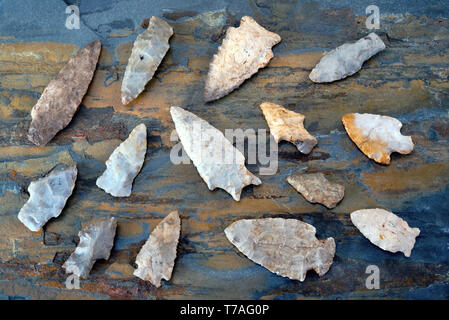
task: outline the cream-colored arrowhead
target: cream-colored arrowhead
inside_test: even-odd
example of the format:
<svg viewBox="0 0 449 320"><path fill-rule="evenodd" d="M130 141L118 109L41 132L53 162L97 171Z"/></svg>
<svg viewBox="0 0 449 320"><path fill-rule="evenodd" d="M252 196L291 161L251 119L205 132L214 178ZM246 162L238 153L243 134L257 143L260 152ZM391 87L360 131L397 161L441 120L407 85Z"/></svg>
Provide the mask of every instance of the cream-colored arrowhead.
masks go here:
<svg viewBox="0 0 449 320"><path fill-rule="evenodd" d="M169 38L173 35L173 30L169 24L160 18L152 17L149 22L148 28L138 36L134 43L131 55L127 65L122 83L121 94L122 92L122 103L125 105L134 99L144 90L145 86L152 78L154 74L169 48Z"/></svg>
<svg viewBox="0 0 449 320"><path fill-rule="evenodd" d="M126 197L131 195L133 181L142 168L147 148L147 129L145 124L140 124L133 129L128 138L117 147L106 162L106 169L102 175L96 181L97 186L105 191L115 197Z"/></svg>
<svg viewBox="0 0 449 320"><path fill-rule="evenodd" d="M218 51L214 56L210 65L205 87L204 97L206 101L212 101L221 98L240 86L243 82L254 74L261 68L265 67L273 57L272 47L281 41L280 36L274 33L268 31L262 27L252 18L248 16L244 16L241 20L239 28L229 27L227 30L226 35Z"/></svg>
<svg viewBox="0 0 449 320"><path fill-rule="evenodd" d="M327 272L332 264L335 251L335 243L333 238L328 238L324 240L318 240L315 235L316 231L312 225L294 219L272 218L264 219L240 220L233 223L225 229L225 233L229 241L251 260L263 266L273 273L296 280L304 281L306 276L307 271L313 269L321 276Z"/></svg>
<svg viewBox="0 0 449 320"><path fill-rule="evenodd" d="M91 222L80 231L78 235L80 240L78 245L75 250L63 266L67 274L74 274L81 278L87 278L96 260L103 259L108 260L113 246L117 223L117 219L113 218L105 218L97 219Z"/></svg>
<svg viewBox="0 0 449 320"><path fill-rule="evenodd" d="M305 116L301 114L286 109L279 105L269 102L265 102L260 105L271 132L276 142L283 140L288 141L296 145L299 151L305 154L310 153L312 149L317 143L317 139L311 135L309 133L304 127L303 121L304 123Z"/></svg>
<svg viewBox="0 0 449 320"><path fill-rule="evenodd" d="M343 185L329 182L325 177L323 173L318 173L302 174L298 172L286 178L288 183L292 185L295 189L303 195L306 200L312 203L320 203L330 209L335 208L339 202L343 199L345 189Z"/></svg>
<svg viewBox="0 0 449 320"><path fill-rule="evenodd" d="M237 201L239 201L242 190L245 186L252 184L257 185L261 184L260 179L246 169L245 164L245 158L241 152L233 146L229 140L218 130L207 122L195 115L179 107L171 107L170 112L176 128L177 133L181 141L184 150L190 158L210 190L217 188L221 188L227 191Z"/></svg>
<svg viewBox="0 0 449 320"><path fill-rule="evenodd" d="M181 226L181 221L177 211L174 211L162 220L155 228L137 256L136 261L138 268L134 271L134 275L139 278L150 282L157 287L161 287L161 279L170 280L175 261Z"/></svg>
<svg viewBox="0 0 449 320"><path fill-rule="evenodd" d="M408 154L413 151L414 146L410 136L403 136L400 132L402 125L400 121L392 117L370 114L365 114L351 113L343 116L342 121L349 136L352 140L365 155L379 163L388 165L390 162L390 156L392 152L398 152L402 154Z"/></svg>
<svg viewBox="0 0 449 320"><path fill-rule="evenodd" d="M18 219L30 230L35 232L40 230L51 218L55 218L59 216L63 209L74 188L77 175L77 169L75 165L67 168L57 168L53 170L44 177L30 183L28 190L30 198L21 209L18 215Z"/></svg>
<svg viewBox="0 0 449 320"><path fill-rule="evenodd" d="M386 48L384 43L377 34L371 32L370 34L354 43L347 43L331 51L322 57L320 61L312 71L309 76L311 80L318 83L331 82L345 78L354 74L360 70L364 62L379 52Z"/></svg>
<svg viewBox="0 0 449 320"><path fill-rule="evenodd" d="M415 238L420 234L420 230L417 228L410 228L408 223L393 213L383 209L366 209L354 211L350 215L351 221L360 231L368 239L375 245L384 250L395 253L399 251L404 253L405 257L410 257L413 248L415 243Z"/></svg>
<svg viewBox="0 0 449 320"><path fill-rule="evenodd" d="M93 41L77 52L60 71L56 77L48 84L38 101L31 111L32 122L31 122L28 133L28 139L35 144L39 146L47 144L57 133L68 125L76 112L90 84L94 74L101 49L101 41Z"/></svg>

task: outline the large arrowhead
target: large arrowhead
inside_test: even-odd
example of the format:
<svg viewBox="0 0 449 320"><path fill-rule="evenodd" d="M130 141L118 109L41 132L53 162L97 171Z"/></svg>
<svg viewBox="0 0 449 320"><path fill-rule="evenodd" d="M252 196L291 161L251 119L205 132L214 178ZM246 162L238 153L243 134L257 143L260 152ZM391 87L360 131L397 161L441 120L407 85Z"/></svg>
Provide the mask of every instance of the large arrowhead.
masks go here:
<svg viewBox="0 0 449 320"><path fill-rule="evenodd" d="M176 256L178 240L180 235L181 221L177 211L172 212L159 223L153 231L136 258L136 263L138 267L133 274L143 280L149 281L157 287L161 287L161 279L170 280Z"/></svg>
<svg viewBox="0 0 449 320"><path fill-rule="evenodd" d="M335 251L335 243L333 238L329 238L322 240L318 240L315 236L316 229L313 226L295 219L271 218L264 219L240 220L233 223L225 229L225 233L229 241L240 251L253 261L263 266L272 272L290 279L304 281L308 270L313 269L321 276L327 272L332 264Z"/></svg>
<svg viewBox="0 0 449 320"><path fill-rule="evenodd" d="M151 80L154 74L169 48L170 47L168 42L174 31L169 24L160 18L152 17L149 22L148 28L138 36L134 43L131 55L127 65L122 83L121 91L123 104L127 104L138 96L144 89L147 82Z"/></svg>
<svg viewBox="0 0 449 320"><path fill-rule="evenodd" d="M280 36L263 28L252 18L248 16L244 16L241 20L239 28L229 27L227 30L226 35L218 51L214 56L210 65L205 87L204 97L206 101L212 101L221 98L240 86L243 82L254 74L261 68L265 67L273 57L272 47L281 41Z"/></svg>
<svg viewBox="0 0 449 320"><path fill-rule="evenodd" d="M242 190L245 186L252 184L257 185L261 184L260 179L247 170L245 166L245 158L241 152L233 146L229 140L217 129L204 120L193 114L179 107L171 107L170 111L176 128L177 133L181 141L184 150L190 158L210 190L217 188L221 188L227 191L237 201L239 201Z"/></svg>
<svg viewBox="0 0 449 320"><path fill-rule="evenodd" d="M35 144L39 146L47 144L58 132L68 125L79 106L91 82L101 50L101 41L95 41L88 44L69 60L54 79L48 84L40 98L31 111L32 121L28 133L28 139Z"/></svg>

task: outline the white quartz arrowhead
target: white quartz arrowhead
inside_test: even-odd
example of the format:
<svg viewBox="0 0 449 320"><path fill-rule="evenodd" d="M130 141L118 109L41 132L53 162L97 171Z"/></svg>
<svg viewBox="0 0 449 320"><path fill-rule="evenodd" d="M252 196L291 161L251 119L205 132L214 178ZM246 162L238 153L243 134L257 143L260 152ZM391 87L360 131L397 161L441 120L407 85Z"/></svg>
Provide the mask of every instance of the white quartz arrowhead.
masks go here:
<svg viewBox="0 0 449 320"><path fill-rule="evenodd" d="M169 38L173 35L173 30L169 24L160 18L152 17L149 22L148 28L138 36L134 43L131 55L127 65L122 83L121 94L122 92L122 103L126 105L132 100L136 98L144 89L147 82L151 80L154 74L169 48Z"/></svg>
<svg viewBox="0 0 449 320"><path fill-rule="evenodd" d="M415 238L420 234L420 230L417 228L410 228L407 222L391 212L383 209L364 209L352 212L350 215L352 223L360 230L360 232L374 244L384 250L395 253L399 251L404 253L406 257L410 256L415 243Z"/></svg>
<svg viewBox="0 0 449 320"><path fill-rule="evenodd" d="M59 216L63 209L74 188L77 175L77 170L75 165L67 168L60 168L54 169L44 177L30 183L28 190L30 198L21 209L18 215L18 219L30 230L35 232L40 230L51 218L55 218Z"/></svg>
<svg viewBox="0 0 449 320"><path fill-rule="evenodd" d="M95 220L83 228L78 235L80 240L78 245L75 250L63 266L67 274L71 273L76 275L81 278L87 278L96 260L103 259L108 260L113 246L117 223L117 219L113 218L104 218Z"/></svg>
<svg viewBox="0 0 449 320"><path fill-rule="evenodd" d="M242 190L245 186L252 184L257 185L261 184L260 179L246 169L245 164L245 158L241 152L233 146L229 140L217 129L204 120L193 114L179 107L171 107L170 112L176 128L177 133L181 141L183 148L194 164L203 180L205 181L209 189L221 188L227 191L237 201L239 201Z"/></svg>
<svg viewBox="0 0 449 320"><path fill-rule="evenodd" d="M370 33L370 34L354 43L347 43L340 46L323 56L320 61L312 71L309 76L312 81L318 83L331 82L345 78L354 74L361 69L364 62L379 52L385 49L385 45L379 36L374 33Z"/></svg>
<svg viewBox="0 0 449 320"><path fill-rule="evenodd" d="M133 129L128 138L117 147L106 162L106 169L102 175L96 181L97 186L113 196L118 197L126 197L131 195L133 181L142 168L147 148L147 129L145 124L140 124Z"/></svg>
<svg viewBox="0 0 449 320"><path fill-rule="evenodd" d="M226 35L218 51L214 56L210 65L205 87L204 97L206 101L212 101L221 98L240 86L243 82L257 72L261 68L265 67L273 57L272 47L281 41L280 36L263 28L252 18L248 16L244 16L241 20L239 28L229 27L227 30Z"/></svg>
<svg viewBox="0 0 449 320"><path fill-rule="evenodd" d="M400 132L402 125L400 121L392 117L370 114L365 114L351 113L343 116L342 121L348 134L351 139L365 155L379 163L388 165L390 162L390 154L393 152L398 152L402 154L408 154L413 151L414 145L410 136L403 136Z"/></svg>
<svg viewBox="0 0 449 320"><path fill-rule="evenodd" d="M325 274L330 268L333 262L336 246L333 238L329 238L322 240L318 240L315 235L316 231L312 225L294 219L272 218L260 219L240 220L233 223L225 229L226 238L240 251L253 261L263 266L273 273L295 280L305 281L307 271L313 269L321 276Z"/></svg>
<svg viewBox="0 0 449 320"><path fill-rule="evenodd" d="M134 275L139 278L150 282L157 287L161 287L161 279L170 280L175 261L181 226L181 221L177 211L172 212L159 223L153 231L137 256L136 261L138 268L134 271Z"/></svg>

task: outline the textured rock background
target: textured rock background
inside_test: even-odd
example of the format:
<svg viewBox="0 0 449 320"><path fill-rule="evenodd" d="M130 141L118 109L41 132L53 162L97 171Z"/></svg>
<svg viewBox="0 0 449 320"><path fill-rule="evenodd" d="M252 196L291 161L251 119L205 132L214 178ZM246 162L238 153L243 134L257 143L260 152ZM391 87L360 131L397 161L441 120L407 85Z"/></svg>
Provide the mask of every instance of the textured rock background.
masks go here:
<svg viewBox="0 0 449 320"><path fill-rule="evenodd" d="M449 114L449 3L435 0L423 2L418 0L376 1L382 14L380 34L388 48L366 63L361 71L348 79L329 85L314 84L306 78L324 52L368 34L365 24L366 1L321 1L207 0L154 2L145 0L126 1L110 0L88 1L22 0L14 1L0 0L0 298L18 299L41 298L149 298L264 298L273 299L320 298L449 298L449 216L447 206L449 199ZM289 142L280 143L279 173L273 176L261 176L263 185L245 188L238 204L223 190L209 191L192 164L173 166L169 160L171 131L174 127L169 112L170 105L179 105L203 118L222 131L227 128L268 128L259 106L264 101L270 101L307 116L307 128L320 142L309 155L303 155ZM223 229L237 219L266 217L296 218L316 226L318 238L335 237L336 253L332 269L322 278L311 272L304 283L277 276L243 256L226 239ZM226 97L209 104L203 104L202 97L209 61L221 42L226 26L237 25L243 15L250 15L264 27L282 36L282 42L274 48L275 56L268 66ZM35 147L26 138L31 109L48 83L79 48L96 39L102 40L103 49L92 84L72 122L45 147ZM127 107L120 104L120 85L133 42L140 32L143 19L154 15L165 18L174 29L170 50L144 92ZM340 116L351 112L383 114L398 118L404 125L401 133L412 136L416 149L408 156L394 155L389 167L378 165L360 152L344 131ZM28 198L24 191L30 182L48 171L58 163L77 164L79 173L75 190L59 218L48 223L41 233L29 233L17 218L17 213ZM178 210L183 220L177 259L171 281L158 289L133 276L133 261L152 229L172 210ZM79 290L65 290L65 275L61 265L75 248L77 233L90 219L114 215L118 220L117 237L108 262L98 261ZM141 121L148 127L148 151L142 171L136 178L131 198L115 199L96 187L95 180L105 170L104 161ZM349 213L356 209L385 207L422 231L410 257L385 252L371 244L350 222ZM338 207L330 211L319 205L312 205L285 182L285 178L301 168L308 172L333 173L333 181L345 184L347 194ZM81 15L81 30L67 30L65 26L67 4L79 4ZM380 268L380 290L365 289L366 267L372 263ZM257 166L247 168L257 174Z"/></svg>

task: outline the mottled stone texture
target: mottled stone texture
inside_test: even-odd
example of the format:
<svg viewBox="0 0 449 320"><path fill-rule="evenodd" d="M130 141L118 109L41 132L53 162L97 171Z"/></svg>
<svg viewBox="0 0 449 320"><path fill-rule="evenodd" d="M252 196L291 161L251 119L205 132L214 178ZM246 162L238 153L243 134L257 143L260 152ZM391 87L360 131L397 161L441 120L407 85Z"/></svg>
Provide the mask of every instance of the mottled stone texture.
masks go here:
<svg viewBox="0 0 449 320"><path fill-rule="evenodd" d="M413 248L415 243L415 238L419 236L421 229L409 227L408 223L393 213L383 209L365 209L352 212L350 216L352 222L361 232L368 239L374 244L384 250L395 253L399 251L404 253L405 257L410 257Z"/></svg>
<svg viewBox="0 0 449 320"><path fill-rule="evenodd" d="M162 220L155 228L137 256L136 261L138 267L134 272L135 276L144 280L149 281L156 287L161 287L161 279L170 280L172 273L176 256L178 242L180 234L181 225L181 221L177 211L174 211Z"/></svg>
<svg viewBox="0 0 449 320"><path fill-rule="evenodd" d="M379 52L385 49L385 45L378 35L374 33L370 33L370 34L354 43L345 44L337 48L326 54L312 71L309 76L312 81L320 83L327 82L331 82L345 78L354 74L360 70L364 62Z"/></svg>
<svg viewBox="0 0 449 320"><path fill-rule="evenodd" d="M240 220L232 224L225 229L225 233L229 241L233 244L250 259L277 274L295 280L305 281L307 271L313 269L319 276L323 276L329 269L332 264L335 251L335 242L333 238L328 238L324 240L319 240L315 237L316 229L311 225L294 219L272 218L264 219Z"/></svg>
<svg viewBox="0 0 449 320"><path fill-rule="evenodd" d="M78 235L80 240L75 250L63 266L67 274L74 274L81 278L87 278L95 262L100 259L108 260L113 246L117 225L117 219L113 218L104 218L92 221L80 231Z"/></svg>
<svg viewBox="0 0 449 320"><path fill-rule="evenodd" d="M134 179L140 171L143 165L147 148L147 129L145 124L140 124L133 129L128 138L115 149L106 162L106 169L102 175L96 181L97 186L106 192L116 197L126 197L131 195L132 186Z"/></svg>
<svg viewBox="0 0 449 320"><path fill-rule="evenodd" d="M184 149L190 158L210 190L217 188L221 188L227 191L236 201L240 200L242 189L246 186L252 184L257 185L261 184L260 179L246 169L245 164L245 158L242 153L231 144L220 131L213 127L209 123L193 114L179 107L171 107L170 111L176 128L177 133Z"/></svg>
<svg viewBox="0 0 449 320"><path fill-rule="evenodd" d="M299 151L305 154L309 154L314 146L317 144L317 139L310 134L304 127L303 121L304 123L305 116L301 114L286 109L276 104L268 102L265 102L260 105L271 132L276 142L283 140L289 141L296 145Z"/></svg>
<svg viewBox="0 0 449 320"><path fill-rule="evenodd" d="M2 1L2 7L8 12L0 27L0 280L0 299L341 299L449 299L449 256L443 243L449 243L449 187L449 80L449 2L439 0L382 2L380 35L389 48L366 62L361 71L343 81L324 85L313 84L307 77L325 52L366 34L366 1L272 1L200 0L189 4L189 11L177 0L166 10L161 1L81 1L81 30L67 30L64 26L64 1L27 1L34 4L33 10L17 5L17 1ZM171 105L178 105L206 120L223 133L228 129L269 129L259 105L267 100L306 116L305 128L320 141L307 156L289 142L280 141L277 174L261 177L262 185L245 187L240 201L236 202L223 190L209 191L192 163L173 165L169 156L180 140L169 140L175 128L169 110ZM237 219L277 218L299 219L316 227L318 239L334 237L337 249L331 269L322 278L310 270L304 283L276 275L251 261L231 245L222 231ZM34 147L26 138L30 110L48 83L79 48L100 37L105 44L90 88L72 122L45 147ZM280 35L283 41L273 48L275 56L267 66L229 95L212 103L204 103L203 90L211 58L221 43L229 26L238 26L243 15L250 15L265 28ZM170 47L157 73L138 98L125 107L121 102L121 82L142 20L152 15L164 17L174 30ZM42 232L31 235L17 218L17 214L28 198L25 191L31 181L43 176L59 163L72 165L76 162L79 172L74 191L61 215L47 223ZM393 153L390 166L380 165L366 157L347 135L341 120L343 115L355 112L388 115L403 122L402 134L413 138L415 150L407 156ZM118 225L114 248L108 261L99 260L79 291L65 288L66 275L60 267L76 247L73 238L87 221L102 217L117 217ZM182 230L171 280L158 289L133 275L135 258L153 229L166 214L177 210L182 217ZM104 163L115 149L140 122L148 127L148 148L145 163L135 181L131 197L112 197L95 186L95 181L105 168ZM352 224L349 213L363 208L387 208L421 231L410 257L384 251L369 242ZM307 202L284 179L301 168L307 173L322 172L329 180L345 185L345 197L334 210ZM380 268L380 290L367 290L365 269L372 263ZM250 165L246 151L247 169L255 174L266 164ZM23 28L23 22L32 23L35 28ZM59 19L52 17L57 10Z"/></svg>
<svg viewBox="0 0 449 320"><path fill-rule="evenodd" d="M58 132L68 125L78 108L86 93L93 76L101 50L101 41L93 41L87 45L68 61L58 74L47 86L36 104L31 111L32 122L28 131L28 139L35 144L39 146L47 144Z"/></svg>
<svg viewBox="0 0 449 320"><path fill-rule="evenodd" d="M226 35L218 51L214 56L210 64L204 92L204 97L206 101L212 101L221 98L240 86L243 82L254 74L261 68L265 67L274 55L271 48L282 40L280 36L263 28L251 17L246 16L241 19L239 28L229 27L227 30Z"/></svg>
<svg viewBox="0 0 449 320"><path fill-rule="evenodd" d="M345 189L343 185L329 182L322 173L317 173L303 174L298 172L290 176L286 179L295 189L303 195L306 200L312 203L319 203L330 209L335 208L339 202L343 199Z"/></svg>
<svg viewBox="0 0 449 320"><path fill-rule="evenodd" d="M154 74L169 48L169 39L173 33L173 29L168 23L161 19L153 16L149 21L148 27L144 32L139 35L134 43L132 51L125 72L122 83L121 91L123 104L127 104L138 96L144 89L147 82L151 80Z"/></svg>
<svg viewBox="0 0 449 320"><path fill-rule="evenodd" d="M361 114L355 113L353 114L347 114L343 116L342 121L348 134L352 140L365 155L379 163L387 165L390 164L390 156L392 152L397 152L403 154L408 154L413 151L414 145L410 136L405 136L401 134L402 123L393 117L370 114Z"/></svg>
<svg viewBox="0 0 449 320"><path fill-rule="evenodd" d="M59 216L63 209L74 188L77 175L77 170L76 166L57 168L53 170L46 176L30 183L28 190L30 197L27 202L21 209L18 215L18 219L30 230L35 232L40 230L51 218L55 218Z"/></svg>

